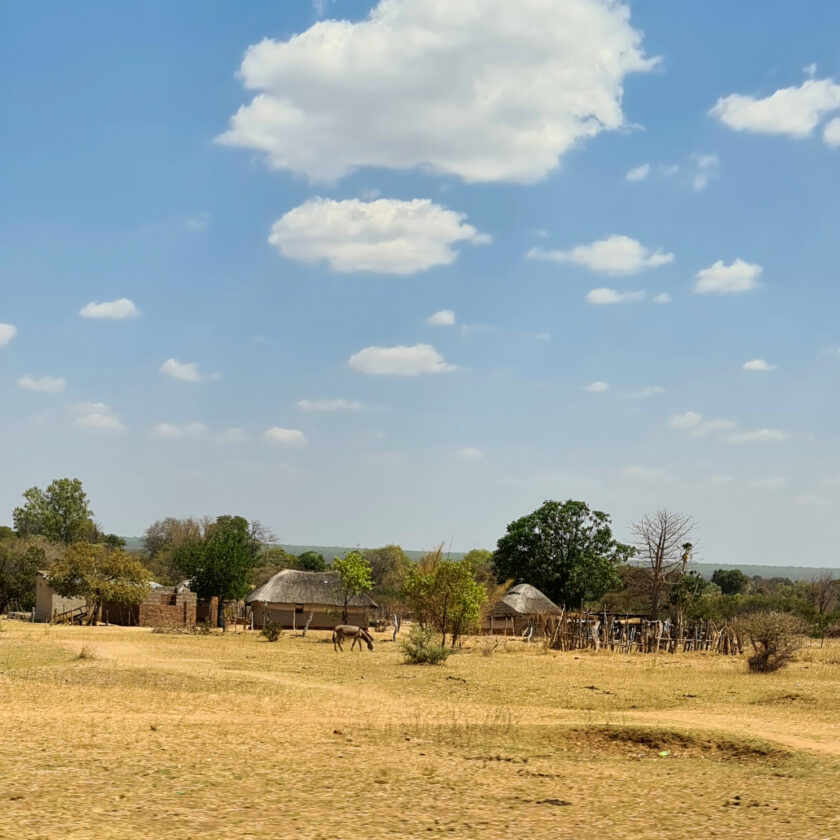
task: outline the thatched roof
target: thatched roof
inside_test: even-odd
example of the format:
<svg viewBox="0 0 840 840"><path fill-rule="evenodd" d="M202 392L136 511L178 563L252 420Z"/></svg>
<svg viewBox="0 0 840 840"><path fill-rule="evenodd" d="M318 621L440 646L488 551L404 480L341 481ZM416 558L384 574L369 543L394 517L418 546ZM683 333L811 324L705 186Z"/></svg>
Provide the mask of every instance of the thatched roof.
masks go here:
<svg viewBox="0 0 840 840"><path fill-rule="evenodd" d="M532 585L523 583L512 587L490 611L489 616L497 617L514 616L528 616L550 614L560 614L561 610L546 596Z"/></svg>
<svg viewBox="0 0 840 840"><path fill-rule="evenodd" d="M316 572L287 569L279 572L245 598L246 603L256 602L290 604L307 604L339 607L343 607L343 599L339 589L339 575L335 572ZM359 607L377 607L375 603L366 593L349 599L348 606Z"/></svg>

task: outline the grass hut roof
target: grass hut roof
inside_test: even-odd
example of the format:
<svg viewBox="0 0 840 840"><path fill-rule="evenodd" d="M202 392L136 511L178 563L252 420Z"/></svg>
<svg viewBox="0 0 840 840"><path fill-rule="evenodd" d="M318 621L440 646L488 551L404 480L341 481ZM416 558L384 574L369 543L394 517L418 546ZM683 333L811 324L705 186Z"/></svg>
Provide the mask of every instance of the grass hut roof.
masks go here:
<svg viewBox="0 0 840 840"><path fill-rule="evenodd" d="M246 603L260 602L267 603L324 605L334 607L343 607L343 597L340 591L340 579L337 572L316 572L287 569L277 573L264 584L253 591L245 599ZM356 596L351 596L347 606L376 608L376 604L366 593Z"/></svg>
<svg viewBox="0 0 840 840"><path fill-rule="evenodd" d="M498 618L509 616L528 616L552 614L561 614L561 609L539 590L532 585L523 583L512 587L490 611L488 615Z"/></svg>

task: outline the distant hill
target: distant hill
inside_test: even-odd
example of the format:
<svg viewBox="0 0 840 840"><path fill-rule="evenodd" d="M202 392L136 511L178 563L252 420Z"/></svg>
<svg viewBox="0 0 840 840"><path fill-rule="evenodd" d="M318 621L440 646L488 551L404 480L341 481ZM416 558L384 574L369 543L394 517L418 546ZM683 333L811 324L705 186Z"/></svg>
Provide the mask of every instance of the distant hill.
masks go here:
<svg viewBox="0 0 840 840"><path fill-rule="evenodd" d="M788 578L793 581L810 580L817 574L830 570L840 577L840 570L821 567L773 566L754 564L695 563L690 567L708 580L716 569L740 569L747 577L759 576L767 578L776 577ZM298 555L307 551L314 551L322 555L329 562L336 556L343 556L353 550L359 550L354 547L280 544L280 547L292 554ZM142 550L142 537L126 537L126 549L133 552ZM427 552L419 550L403 550L412 561L417 561ZM455 560L464 556L464 552L449 552L448 556Z"/></svg>

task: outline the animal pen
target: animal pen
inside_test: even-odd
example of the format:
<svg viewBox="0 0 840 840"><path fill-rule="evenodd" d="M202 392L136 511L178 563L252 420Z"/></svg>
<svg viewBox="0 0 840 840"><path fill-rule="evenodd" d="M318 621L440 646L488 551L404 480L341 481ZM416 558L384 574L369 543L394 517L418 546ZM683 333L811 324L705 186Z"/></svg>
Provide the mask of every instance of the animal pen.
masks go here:
<svg viewBox="0 0 840 840"><path fill-rule="evenodd" d="M535 619L526 631L527 637L542 635L547 648L564 651L586 649L596 650L605 649L622 653L667 653L705 651L728 655L740 654L743 650L742 642L730 623L717 624L710 620L691 622L667 620L652 620L636 617L612 615L607 613L568 613L563 610L559 616L551 615Z"/></svg>

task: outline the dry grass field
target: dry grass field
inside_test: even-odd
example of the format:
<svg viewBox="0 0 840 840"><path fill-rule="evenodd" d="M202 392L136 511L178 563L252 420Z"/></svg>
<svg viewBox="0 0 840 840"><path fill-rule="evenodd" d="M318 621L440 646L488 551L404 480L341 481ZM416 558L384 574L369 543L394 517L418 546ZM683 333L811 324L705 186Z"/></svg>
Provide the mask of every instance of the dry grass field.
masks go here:
<svg viewBox="0 0 840 840"><path fill-rule="evenodd" d="M273 645L250 633L222 636L168 635L127 628L63 628L0 622L0 838L343 838L599 838L797 838L817 840L840 838L840 644L805 648L794 666L771 676L748 675L743 659L696 654L654 656L548 652L513 641L484 656L479 638L441 667L403 666L397 645L378 639L375 652L334 653L324 634L286 635Z"/></svg>

